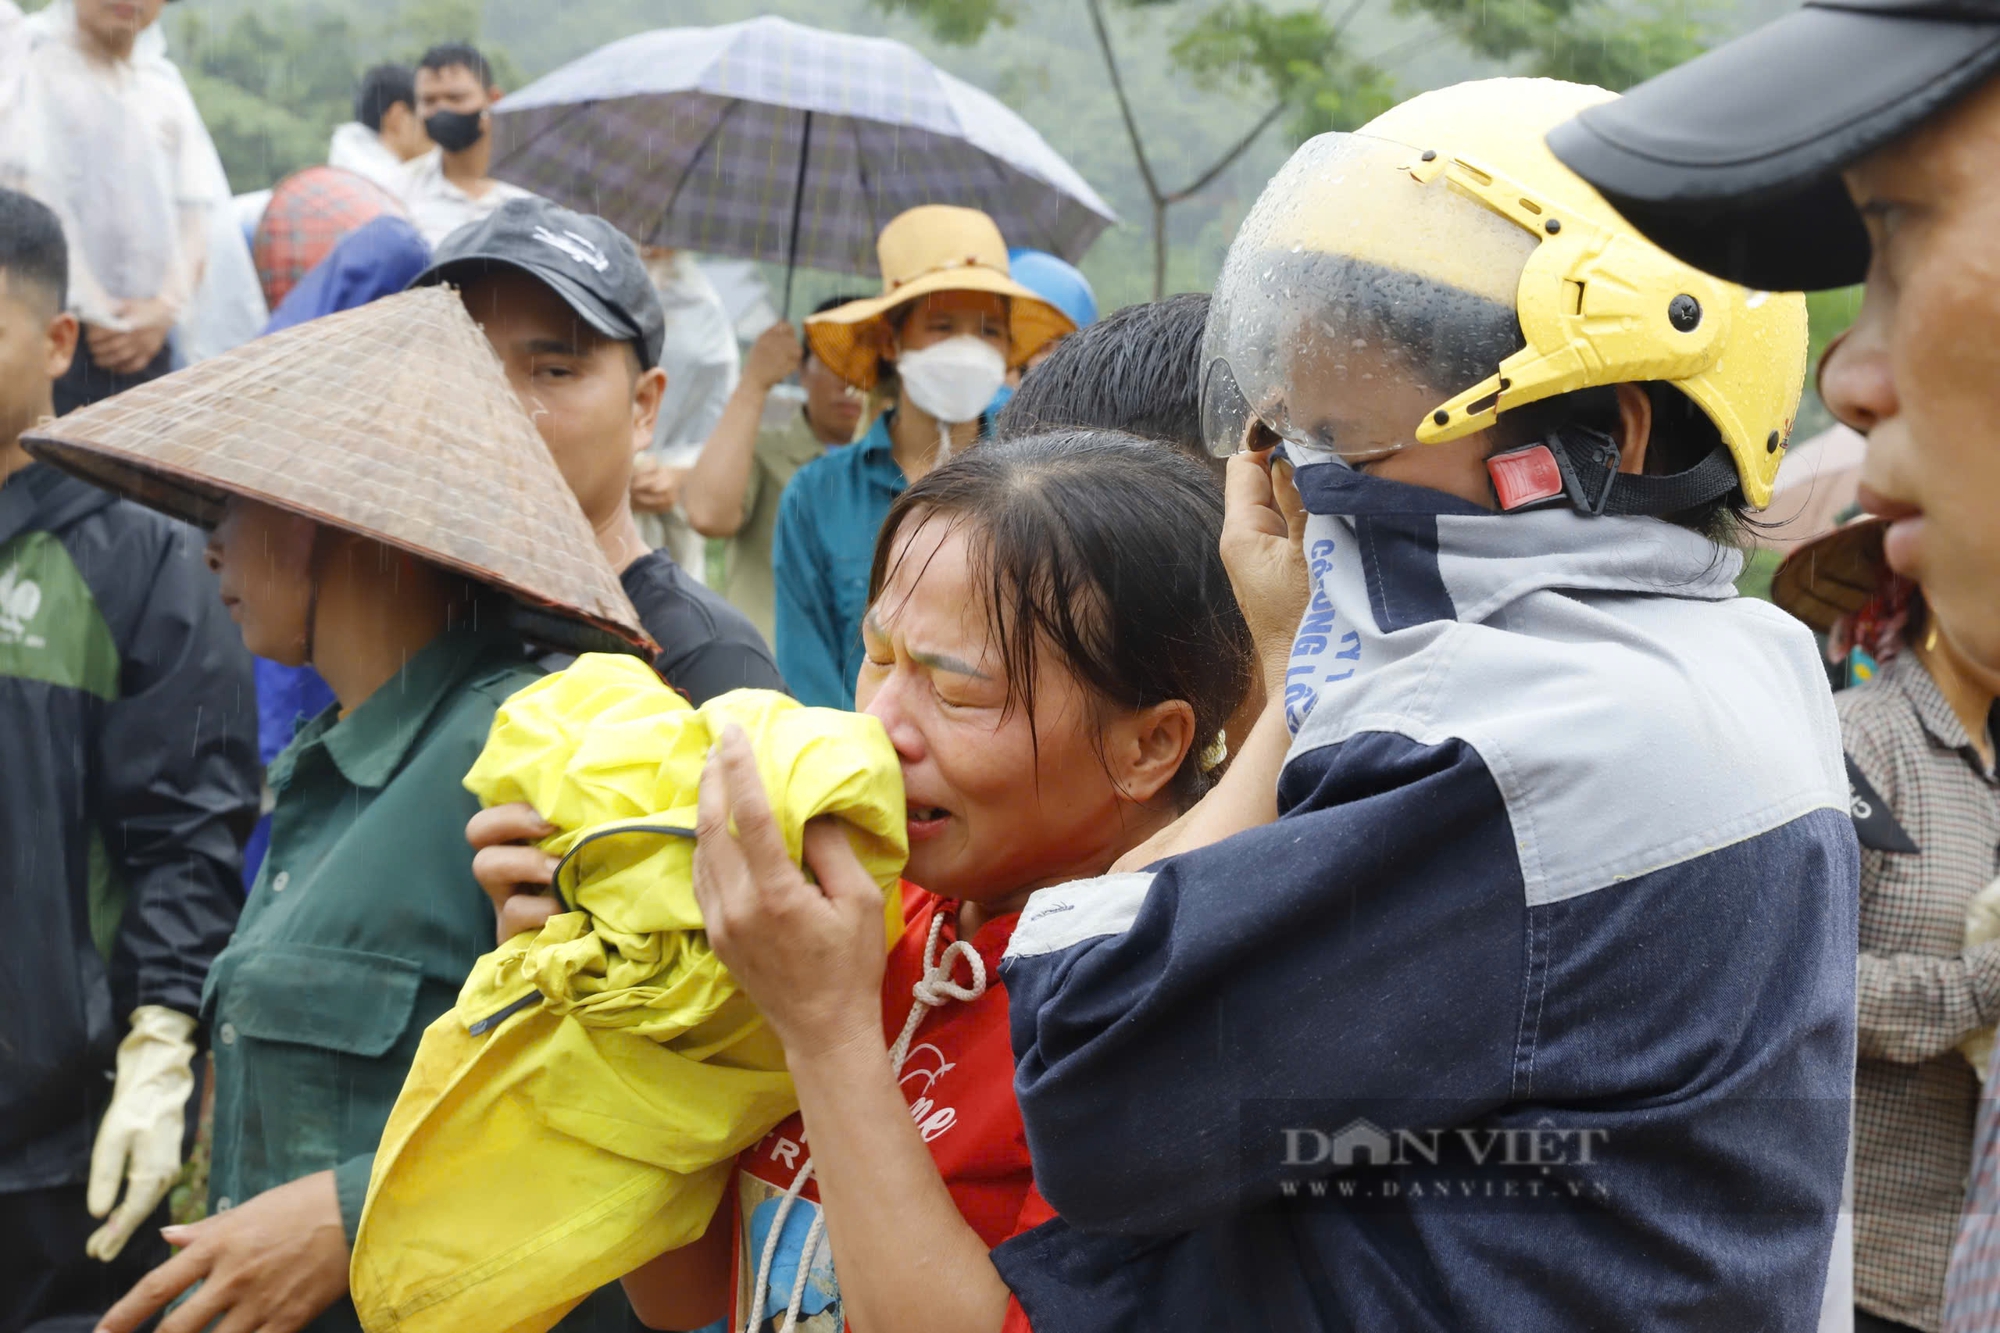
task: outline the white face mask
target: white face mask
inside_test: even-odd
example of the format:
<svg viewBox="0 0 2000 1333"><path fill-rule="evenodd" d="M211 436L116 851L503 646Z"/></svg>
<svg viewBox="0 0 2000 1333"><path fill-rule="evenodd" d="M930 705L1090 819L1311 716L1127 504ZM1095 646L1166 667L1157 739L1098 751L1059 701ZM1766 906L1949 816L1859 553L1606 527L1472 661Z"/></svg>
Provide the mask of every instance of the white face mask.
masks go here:
<svg viewBox="0 0 2000 1333"><path fill-rule="evenodd" d="M914 405L946 425L973 421L985 410L1006 378L1005 357L988 342L970 335L954 336L922 349L903 353L895 364L902 394Z"/></svg>

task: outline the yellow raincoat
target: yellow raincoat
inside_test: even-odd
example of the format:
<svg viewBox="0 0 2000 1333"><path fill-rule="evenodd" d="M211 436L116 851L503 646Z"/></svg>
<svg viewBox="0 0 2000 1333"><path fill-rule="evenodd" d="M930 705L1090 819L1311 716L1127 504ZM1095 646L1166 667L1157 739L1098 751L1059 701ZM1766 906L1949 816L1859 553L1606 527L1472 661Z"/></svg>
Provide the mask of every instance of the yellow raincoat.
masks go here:
<svg viewBox="0 0 2000 1333"><path fill-rule="evenodd" d="M487 746L464 784L487 805L526 800L561 830L541 846L565 858L557 888L574 910L504 944L474 967L455 1008L429 1027L381 1141L354 1249L350 1287L362 1324L371 1331L548 1330L585 1294L704 1232L737 1156L797 1108L779 1042L709 949L692 889L690 836L695 823L698 776L714 737L732 720L748 732L781 830L796 861L806 821L829 813L847 821L855 851L885 891L885 948L901 926L895 884L906 857L906 813L897 757L879 723L865 716L802 706L776 692L737 690L694 710L635 658L593 654L515 694L498 712Z"/></svg>

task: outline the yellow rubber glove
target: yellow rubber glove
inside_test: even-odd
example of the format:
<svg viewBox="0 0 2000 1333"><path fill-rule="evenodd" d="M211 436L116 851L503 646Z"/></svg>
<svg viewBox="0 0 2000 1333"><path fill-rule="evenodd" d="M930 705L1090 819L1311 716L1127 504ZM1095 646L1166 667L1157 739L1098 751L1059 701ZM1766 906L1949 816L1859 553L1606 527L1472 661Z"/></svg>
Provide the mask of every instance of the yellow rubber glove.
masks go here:
<svg viewBox="0 0 2000 1333"><path fill-rule="evenodd" d="M131 1030L118 1048L114 1090L94 1143L86 1201L91 1216L110 1219L86 1241L86 1254L108 1264L164 1198L180 1171L185 1109L193 1087L194 1017L161 1006L140 1006L131 1015ZM122 1179L126 1184L124 1200L113 1212Z"/></svg>

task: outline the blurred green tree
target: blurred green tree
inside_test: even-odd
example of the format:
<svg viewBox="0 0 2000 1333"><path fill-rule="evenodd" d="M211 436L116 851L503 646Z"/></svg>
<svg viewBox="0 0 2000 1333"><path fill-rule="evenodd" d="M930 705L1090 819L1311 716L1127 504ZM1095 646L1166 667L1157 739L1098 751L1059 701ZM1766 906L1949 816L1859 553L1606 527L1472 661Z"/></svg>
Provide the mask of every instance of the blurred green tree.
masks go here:
<svg viewBox="0 0 2000 1333"><path fill-rule="evenodd" d="M1154 300L1165 296L1168 252L1167 211L1207 189L1272 125L1284 120L1293 139L1359 125L1393 101L1393 86L1385 73L1349 52L1345 39L1349 25L1370 0L1351 0L1342 15L1329 19L1325 8L1278 8L1258 0L1229 0L1201 9L1183 29L1170 50L1176 70L1203 90L1233 89L1250 92L1268 107L1250 128L1182 186L1164 185L1148 152L1134 97L1127 90L1102 0L1084 0L1089 20L1151 209ZM1012 25L1018 0L875 0L881 10L915 16L939 41L964 45L978 41L990 27ZM1182 9L1177 0L1110 0L1126 10Z"/></svg>
<svg viewBox="0 0 2000 1333"><path fill-rule="evenodd" d="M1426 16L1473 54L1512 66L1517 72L1597 85L1619 91L1700 54L1714 37L1713 29L1701 10L1690 9L1684 0L1642 0L1636 5L1611 3L1607 0L1394 0L1399 13Z"/></svg>
<svg viewBox="0 0 2000 1333"><path fill-rule="evenodd" d="M481 0L411 0L383 22L358 22L346 10L258 5L221 22L195 11L176 15L171 37L174 56L216 144L234 191L262 189L301 167L324 161L332 128L351 118L353 94L364 69L380 60L414 61L428 45L447 40L479 41L481 26ZM520 69L505 50L484 50L503 89L522 85Z"/></svg>
<svg viewBox="0 0 2000 1333"><path fill-rule="evenodd" d="M1203 191L1234 163L1267 128L1280 122L1294 143L1321 132L1354 128L1397 100L1396 84L1380 66L1350 50L1348 30L1371 0L1350 0L1336 17L1327 5L1272 4L1261 0L1228 0L1191 7L1179 0L1084 0L1088 17L1151 209L1155 300L1166 292L1167 210ZM1703 50L1706 29L1700 19L1675 0L1644 0L1640 10L1611 0L1391 0L1397 15L1427 19L1473 56L1539 74L1622 89ZM1127 92L1104 9L1107 3L1132 11L1171 11L1186 19L1170 51L1176 71L1204 90L1236 89L1254 95L1268 107L1249 130L1182 186L1163 184L1148 152L1135 101ZM990 27L1012 25L1024 0L874 0L880 10L916 17L940 42L976 43Z"/></svg>

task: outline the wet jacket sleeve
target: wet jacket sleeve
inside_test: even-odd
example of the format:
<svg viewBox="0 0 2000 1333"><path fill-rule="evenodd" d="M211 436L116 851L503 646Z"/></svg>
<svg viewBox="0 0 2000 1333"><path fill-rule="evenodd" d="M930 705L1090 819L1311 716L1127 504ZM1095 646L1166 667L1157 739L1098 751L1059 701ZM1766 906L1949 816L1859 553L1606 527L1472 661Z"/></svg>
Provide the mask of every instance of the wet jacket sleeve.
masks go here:
<svg viewBox="0 0 2000 1333"><path fill-rule="evenodd" d="M1280 821L1164 863L1151 874L1107 877L1038 893L1025 911L1003 964L1017 1064L1016 1082L1039 1190L1070 1224L1090 1232L1159 1233L1185 1230L1274 1194L1288 1125L1337 1126L1364 1116L1380 1124L1457 1123L1507 1098L1522 1015L1525 908L1513 840L1499 792L1475 753L1458 741L1426 747L1396 736L1363 736L1293 760L1280 787Z"/></svg>
<svg viewBox="0 0 2000 1333"><path fill-rule="evenodd" d="M175 525L148 552L151 568L134 570L140 608L121 647L120 695L106 709L100 731L97 802L105 845L127 897L113 955L113 974L134 980L133 1005L161 1005L190 1015L198 1012L203 982L211 963L228 941L241 906L241 847L257 815L260 792L252 661L219 599L193 529Z"/></svg>
<svg viewBox="0 0 2000 1333"><path fill-rule="evenodd" d="M842 651L828 556L812 510L810 490L795 479L780 501L773 546L775 594L775 649L779 670L795 698L810 706L852 708L851 684L844 680Z"/></svg>
<svg viewBox="0 0 2000 1333"><path fill-rule="evenodd" d="M376 1155L372 1152L348 1159L333 1168L337 1196L344 1234L350 1249L354 1246L363 1212Z"/></svg>
<svg viewBox="0 0 2000 1333"><path fill-rule="evenodd" d="M1861 1057L1913 1065L1952 1051L1968 1034L2000 1021L2000 940L1970 947L1957 954L1887 953L1864 949L1859 952L1857 984L1858 1050ZM1851 709L1842 714L1843 739L1857 768L1892 810L1901 810L1904 823L1913 822L1892 744L1872 726L1869 712ZM1898 903L1884 900L1885 893L1910 892L1884 883L1883 874L1891 854L1864 850L1861 859L1861 899L1865 912L1894 916Z"/></svg>

